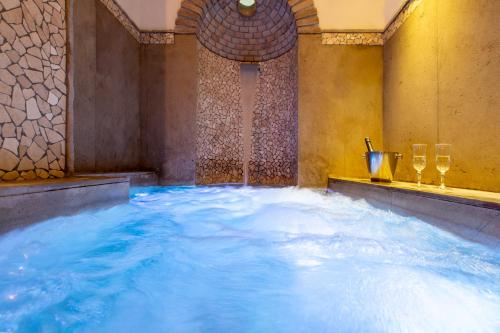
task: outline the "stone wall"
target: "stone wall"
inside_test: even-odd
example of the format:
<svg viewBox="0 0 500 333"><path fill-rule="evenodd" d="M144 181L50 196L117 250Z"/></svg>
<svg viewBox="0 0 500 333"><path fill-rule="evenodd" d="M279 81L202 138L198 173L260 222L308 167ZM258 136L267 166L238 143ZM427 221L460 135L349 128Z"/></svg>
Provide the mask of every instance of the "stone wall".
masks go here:
<svg viewBox="0 0 500 333"><path fill-rule="evenodd" d="M243 183L243 149L242 126L242 115L240 104L241 87L240 82L240 63L226 59L217 55L200 45L198 49L199 73L197 117L196 152L196 183L201 184L226 183Z"/></svg>
<svg viewBox="0 0 500 333"><path fill-rule="evenodd" d="M500 97L498 86L500 74L500 23L498 19L500 4L499 0L482 0L474 1L464 0L450 1L424 0L386 43L384 49L384 141L386 149L403 152L406 156L401 162L396 176L398 180L415 181L415 173L411 161L411 145L415 143L427 143L429 147L427 168L422 172L425 183L437 183L439 179L434 160L434 144L440 142L452 144L452 166L447 175L447 183L451 186L500 192L500 158L498 140L500 124Z"/></svg>
<svg viewBox="0 0 500 333"><path fill-rule="evenodd" d="M256 107L253 116L252 143L251 157L249 167L249 184L270 185L297 185L297 159L298 95L297 88L298 84L297 53L297 48L295 47L279 58L260 63L260 72L257 85Z"/></svg>
<svg viewBox="0 0 500 333"><path fill-rule="evenodd" d="M198 93L196 183L201 184L226 183L244 183L244 152L242 96L242 85L240 73L240 62L226 59L217 55L200 45L199 50L199 80ZM295 185L297 180L297 51L295 47L291 51L276 59L259 63L260 69L256 84L255 105L251 119L251 149L250 153L248 183L256 185Z"/></svg>
<svg viewBox="0 0 500 333"><path fill-rule="evenodd" d="M0 0L0 7L0 138L0 179L7 180L58 177L64 176L65 164L66 108L66 46L65 1L61 0Z"/></svg>

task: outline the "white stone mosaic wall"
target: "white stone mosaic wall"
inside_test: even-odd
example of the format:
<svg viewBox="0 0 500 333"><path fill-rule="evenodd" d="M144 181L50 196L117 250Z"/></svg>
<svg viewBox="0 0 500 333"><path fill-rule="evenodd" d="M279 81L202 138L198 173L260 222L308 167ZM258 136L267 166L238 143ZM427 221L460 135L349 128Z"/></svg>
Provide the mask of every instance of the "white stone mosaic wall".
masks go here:
<svg viewBox="0 0 500 333"><path fill-rule="evenodd" d="M140 43L143 44L174 44L174 33L164 32L141 32L140 39Z"/></svg>
<svg viewBox="0 0 500 333"><path fill-rule="evenodd" d="M0 0L0 154L0 180L17 180L43 178L63 177L65 168L66 104L66 43L65 0Z"/></svg>
<svg viewBox="0 0 500 333"><path fill-rule="evenodd" d="M292 186L297 184L298 160L298 72L297 46L279 58L260 63L260 73L257 86L256 105L253 117L251 158L249 165L249 184L268 185L288 185Z"/></svg>
<svg viewBox="0 0 500 333"><path fill-rule="evenodd" d="M372 46L383 45L384 42L382 33L343 33L331 32L327 32L322 34L322 44L327 45L370 45Z"/></svg>
<svg viewBox="0 0 500 333"><path fill-rule="evenodd" d="M244 140L243 135L243 112L241 104L242 92L240 70L240 62L226 59L211 52L203 46L199 45L199 74L196 143L196 184L243 183ZM298 105L297 94L298 84L297 61L297 48L296 47L280 57L269 61L259 63L260 73L257 82L251 136L251 148L249 166L249 184L272 185L296 185L297 179Z"/></svg>
<svg viewBox="0 0 500 333"><path fill-rule="evenodd" d="M240 79L240 62L229 60L219 56L199 44L198 49L199 72L197 116L196 151L196 184L243 183L243 162L242 111L240 105L241 88Z"/></svg>

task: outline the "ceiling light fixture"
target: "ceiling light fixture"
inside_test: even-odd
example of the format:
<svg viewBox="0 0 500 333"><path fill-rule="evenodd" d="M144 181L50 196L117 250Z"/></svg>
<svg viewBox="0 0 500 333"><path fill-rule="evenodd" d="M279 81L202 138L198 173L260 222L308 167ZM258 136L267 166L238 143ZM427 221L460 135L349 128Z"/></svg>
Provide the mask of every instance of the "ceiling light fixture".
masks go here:
<svg viewBox="0 0 500 333"><path fill-rule="evenodd" d="M238 8L241 15L249 17L254 15L256 11L256 1L254 0L238 0Z"/></svg>

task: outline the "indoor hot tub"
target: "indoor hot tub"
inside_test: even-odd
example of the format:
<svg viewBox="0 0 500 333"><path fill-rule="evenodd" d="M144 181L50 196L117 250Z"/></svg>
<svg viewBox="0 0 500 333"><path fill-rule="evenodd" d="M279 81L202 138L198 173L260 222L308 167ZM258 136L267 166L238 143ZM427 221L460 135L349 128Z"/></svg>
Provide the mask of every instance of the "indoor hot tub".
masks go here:
<svg viewBox="0 0 500 333"><path fill-rule="evenodd" d="M498 249L467 242L421 221L374 208L363 200L355 201L343 195L291 188L209 187L140 187L132 190L130 203L103 210L54 219L0 236L0 332L350 332L500 332L500 256Z"/></svg>

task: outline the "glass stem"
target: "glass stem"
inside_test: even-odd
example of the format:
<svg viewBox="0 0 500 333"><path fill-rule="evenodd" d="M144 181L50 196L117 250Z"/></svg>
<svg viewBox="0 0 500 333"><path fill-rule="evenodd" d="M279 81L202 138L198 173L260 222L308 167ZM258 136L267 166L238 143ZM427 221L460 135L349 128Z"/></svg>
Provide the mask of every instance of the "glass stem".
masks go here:
<svg viewBox="0 0 500 333"><path fill-rule="evenodd" d="M442 189L442 190L446 189L445 184L445 173L443 172L441 173L440 182L440 189Z"/></svg>
<svg viewBox="0 0 500 333"><path fill-rule="evenodd" d="M420 187L421 187L421 179L422 175L420 171L417 171L417 186Z"/></svg>

